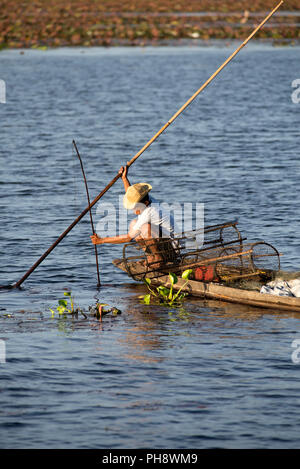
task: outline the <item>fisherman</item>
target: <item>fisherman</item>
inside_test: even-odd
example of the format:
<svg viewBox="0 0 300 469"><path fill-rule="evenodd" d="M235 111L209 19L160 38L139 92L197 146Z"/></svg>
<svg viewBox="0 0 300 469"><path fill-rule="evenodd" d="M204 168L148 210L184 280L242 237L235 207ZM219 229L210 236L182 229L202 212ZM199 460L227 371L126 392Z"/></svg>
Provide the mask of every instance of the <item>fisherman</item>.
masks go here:
<svg viewBox="0 0 300 469"><path fill-rule="evenodd" d="M153 255L147 257L149 263L157 262L156 268L163 260L159 252L158 243L153 242L153 238L173 238L175 230L174 218L172 214L162 208L160 204L153 196L148 195L152 188L151 184L145 183L138 183L131 185L127 177L128 169L127 165L124 167L122 166L119 171L124 185L125 193L123 200L124 207L128 210L133 210L138 217L131 221L127 234L101 238L97 234L91 235L92 244L106 244L104 243L116 244L127 243L134 239L142 245L143 249L150 251Z"/></svg>

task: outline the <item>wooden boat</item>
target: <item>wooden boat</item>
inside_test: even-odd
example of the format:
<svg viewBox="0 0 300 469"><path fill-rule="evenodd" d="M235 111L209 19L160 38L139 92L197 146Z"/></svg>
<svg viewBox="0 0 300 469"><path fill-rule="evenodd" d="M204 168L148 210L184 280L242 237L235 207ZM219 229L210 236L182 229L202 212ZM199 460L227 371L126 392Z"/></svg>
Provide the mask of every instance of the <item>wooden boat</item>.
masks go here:
<svg viewBox="0 0 300 469"><path fill-rule="evenodd" d="M261 242L251 244L252 248L244 244L235 222L230 222L226 224L215 225L204 230L204 234L208 235L200 249L180 251L180 262L169 257L164 259L164 263L157 269L157 262L148 262L146 253L136 243L125 245L123 251L123 259L114 259L113 264L135 280L140 281L150 278L153 285L171 287L168 272L176 273L178 277L178 282L172 286L174 290L180 289L192 296L207 299L219 300L225 302L241 304L271 310L277 310L293 312L300 312L300 298L288 296L279 296L266 293L260 293L259 280L263 283L272 278L280 272L279 254L276 249L267 243ZM218 278L202 281L197 278L192 278L187 281L181 278L181 272L190 267L194 268L205 265L214 266L215 271L221 267L226 274L227 281L223 282ZM256 287L241 288L238 280L251 279L257 279ZM142 253L138 255L126 256L127 248L139 249ZM276 269L269 268L259 269L262 259L267 267L274 267L274 256L278 262ZM177 239L196 238L194 232ZM225 230L230 229L230 237L224 236ZM223 254L216 258L216 252ZM170 247L170 239L167 245ZM260 249L257 255L257 247ZM166 250L164 246L164 255Z"/></svg>
<svg viewBox="0 0 300 469"><path fill-rule="evenodd" d="M278 296L257 291L231 287L213 282L203 282L195 280L189 280L182 290L195 297L199 297L205 299L211 299L263 308L277 310L296 312L300 312L300 298L284 296ZM162 285L170 287L169 275L164 275L151 278L151 283L155 285ZM122 259L115 259L113 262L115 266L126 272L126 267ZM172 287L176 290L180 289L187 281L179 277L177 283ZM137 272L138 270L138 263L137 265Z"/></svg>

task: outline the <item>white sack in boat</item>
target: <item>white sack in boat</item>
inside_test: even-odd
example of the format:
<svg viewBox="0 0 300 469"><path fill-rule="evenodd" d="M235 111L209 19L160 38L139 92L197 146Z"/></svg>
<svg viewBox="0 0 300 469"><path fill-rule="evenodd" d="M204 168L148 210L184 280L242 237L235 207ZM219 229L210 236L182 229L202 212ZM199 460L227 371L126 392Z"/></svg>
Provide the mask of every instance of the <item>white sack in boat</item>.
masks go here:
<svg viewBox="0 0 300 469"><path fill-rule="evenodd" d="M288 283L290 287L291 291L295 297L300 297L300 279L293 279L295 280L290 280Z"/></svg>
<svg viewBox="0 0 300 469"><path fill-rule="evenodd" d="M260 293L266 293L281 296L283 296L300 297L300 279L294 279L289 281L277 280L270 282L262 287L260 291Z"/></svg>

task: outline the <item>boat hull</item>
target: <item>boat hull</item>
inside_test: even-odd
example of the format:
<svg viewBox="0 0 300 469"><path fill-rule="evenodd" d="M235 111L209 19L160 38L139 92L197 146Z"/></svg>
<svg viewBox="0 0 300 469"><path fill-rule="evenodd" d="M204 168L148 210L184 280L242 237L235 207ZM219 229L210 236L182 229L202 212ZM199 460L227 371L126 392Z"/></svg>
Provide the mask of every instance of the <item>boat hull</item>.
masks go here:
<svg viewBox="0 0 300 469"><path fill-rule="evenodd" d="M213 282L206 283L201 281L191 280L187 281L179 277L178 278L178 282L173 285L173 289L178 290L182 287L182 291L186 292L192 296L207 299L219 300L225 302L241 304L260 308L293 312L300 312L300 298L267 294L252 290L246 290L227 286ZM165 275L156 277L152 275L151 284L156 285L163 285L167 287L171 287L169 276ZM117 259L112 263L117 267L127 273L126 267L121 259ZM138 265L135 271L139 271Z"/></svg>
<svg viewBox="0 0 300 469"><path fill-rule="evenodd" d="M243 304L256 307L286 311L300 312L300 298L283 296L279 296L268 294L263 294L257 291L245 290L229 287L211 282L212 283L207 283L191 280L185 285L186 281L178 277L178 282L172 288L176 290L181 289L191 295L202 298L212 299L235 303ZM170 286L170 281L168 275L150 280L152 284Z"/></svg>

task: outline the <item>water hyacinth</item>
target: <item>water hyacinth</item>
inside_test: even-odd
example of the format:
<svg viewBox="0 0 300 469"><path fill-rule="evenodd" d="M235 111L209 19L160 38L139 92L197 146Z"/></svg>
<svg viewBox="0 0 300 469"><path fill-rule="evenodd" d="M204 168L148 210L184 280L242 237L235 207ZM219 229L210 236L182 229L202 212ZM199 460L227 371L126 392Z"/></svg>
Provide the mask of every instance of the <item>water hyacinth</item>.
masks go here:
<svg viewBox="0 0 300 469"><path fill-rule="evenodd" d="M78 310L75 310L74 305L74 300L72 296L71 292L64 292L64 296L68 298L70 302L70 307L67 299L62 299L58 300L58 306L56 307L56 311L57 311L59 315L66 314L73 314L78 312ZM49 308L51 313L52 313L52 317L54 317L55 313L54 309Z"/></svg>
<svg viewBox="0 0 300 469"><path fill-rule="evenodd" d="M79 307L75 308L74 299L71 292L66 291L63 295L67 297L67 299L58 299L58 305L55 310L51 308L49 308L51 315L53 319L55 315L55 311L57 311L59 315L64 315L68 314L72 315L76 315L80 312L87 320L87 316L84 312L83 309ZM105 303L101 303L97 302L95 306L89 306L88 310L91 316L95 317L98 319L102 320L102 317L110 313L115 316L121 314L121 310L115 307L111 307ZM107 306L109 308L104 308Z"/></svg>
<svg viewBox="0 0 300 469"><path fill-rule="evenodd" d="M188 283L190 275L193 273L192 269L188 269L183 272L181 277L186 281L178 290L174 292L174 285L178 284L178 279L177 275L173 273L169 273L170 288L164 285L160 285L154 289L151 286L151 279L147 278L144 281L150 293L140 296L141 301L145 304L149 305L153 299L155 303L161 304L167 306L180 306L183 300L187 295L187 293L182 291Z"/></svg>

